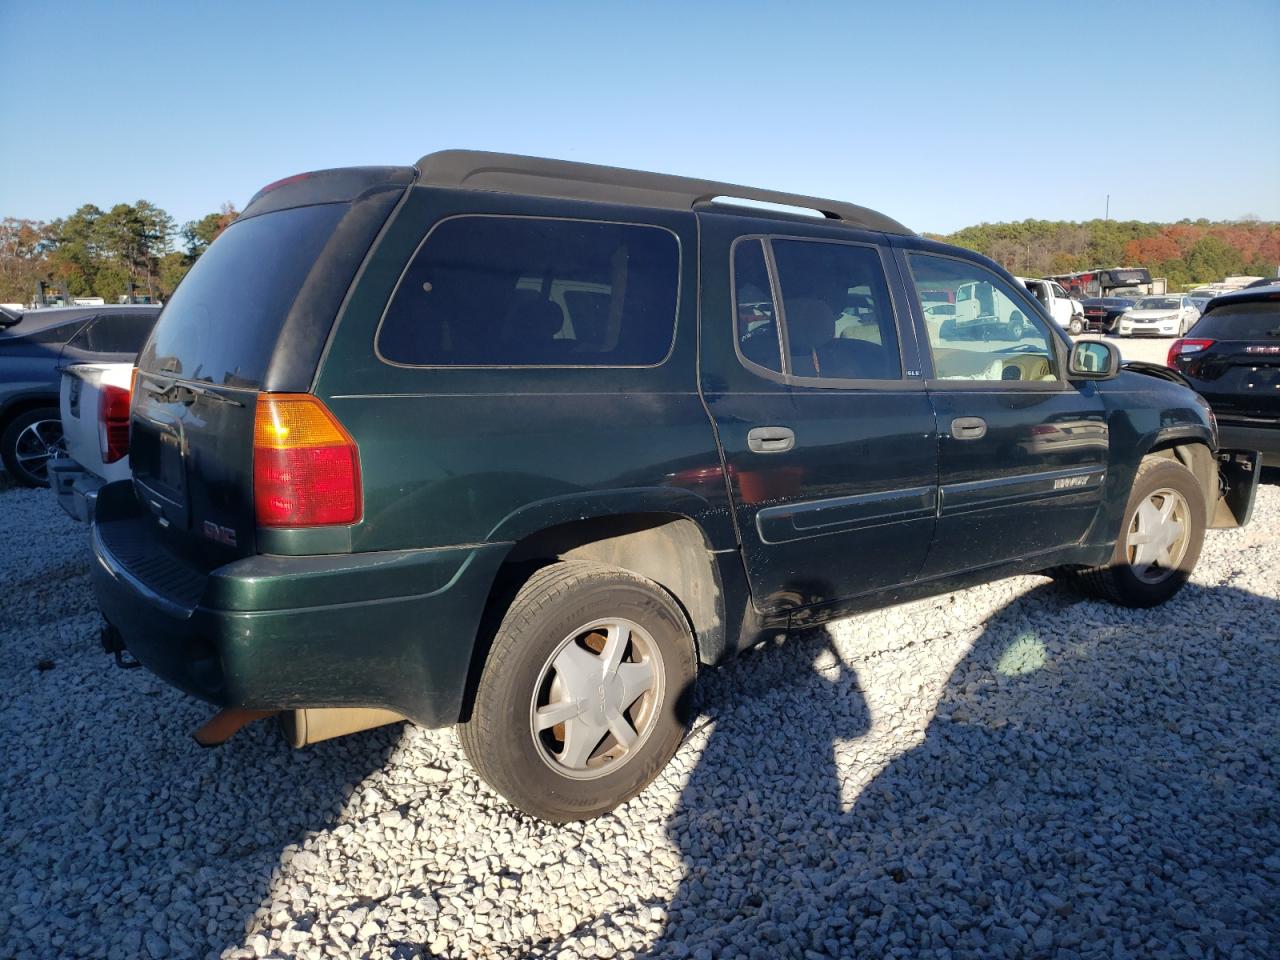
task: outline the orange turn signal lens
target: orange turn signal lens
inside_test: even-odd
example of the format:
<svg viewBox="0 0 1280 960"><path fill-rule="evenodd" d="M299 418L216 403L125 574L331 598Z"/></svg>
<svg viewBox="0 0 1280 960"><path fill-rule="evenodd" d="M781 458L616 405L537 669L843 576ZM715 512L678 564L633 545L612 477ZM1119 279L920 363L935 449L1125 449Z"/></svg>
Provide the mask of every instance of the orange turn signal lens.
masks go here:
<svg viewBox="0 0 1280 960"><path fill-rule="evenodd" d="M358 449L353 439L319 399L309 394L261 394L256 408L254 430L254 494L257 523L264 527L299 527L350 524L360 520L362 501Z"/></svg>

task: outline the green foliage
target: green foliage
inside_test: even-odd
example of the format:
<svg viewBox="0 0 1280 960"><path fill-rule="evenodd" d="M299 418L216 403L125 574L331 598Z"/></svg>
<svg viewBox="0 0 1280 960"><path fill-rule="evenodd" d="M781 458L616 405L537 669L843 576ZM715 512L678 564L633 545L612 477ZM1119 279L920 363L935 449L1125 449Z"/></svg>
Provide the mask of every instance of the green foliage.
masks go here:
<svg viewBox="0 0 1280 960"><path fill-rule="evenodd" d="M188 256L194 261L234 220L238 214L233 205L225 203L218 212L208 214L199 220L189 222L184 225L182 233L187 249Z"/></svg>
<svg viewBox="0 0 1280 960"><path fill-rule="evenodd" d="M105 211L93 204L85 204L69 216L46 223L8 218L0 222L0 302L30 302L41 279L56 288L64 282L72 296L100 296L112 303L128 292L132 283L137 294L147 293L154 299L166 300L193 262L238 214L231 204L181 228L186 251L174 249L179 232L173 218L164 210L144 199L131 204L118 204Z"/></svg>

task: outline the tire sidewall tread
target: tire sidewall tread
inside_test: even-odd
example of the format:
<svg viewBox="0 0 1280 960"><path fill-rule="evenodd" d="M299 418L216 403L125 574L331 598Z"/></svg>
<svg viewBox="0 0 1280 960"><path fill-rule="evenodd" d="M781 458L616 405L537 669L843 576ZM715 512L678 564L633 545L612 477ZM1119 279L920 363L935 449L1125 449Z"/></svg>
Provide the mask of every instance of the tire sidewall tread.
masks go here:
<svg viewBox="0 0 1280 960"><path fill-rule="evenodd" d="M664 768L683 739L686 727L680 708L696 675L696 657L692 635L684 612L661 586L628 571L589 561L563 561L537 570L517 592L495 635L478 684L470 718L457 726L459 742L479 775L510 802L531 815L557 822L585 819L604 813L640 792ZM660 650L665 670L665 692L656 723L634 757L627 760L617 771L589 781L558 775L538 754L529 729L529 707L535 684L547 658L569 633L587 623L610 616L626 617L644 626Z"/></svg>
<svg viewBox="0 0 1280 960"><path fill-rule="evenodd" d="M1110 561L1107 565L1083 570L1076 573L1076 581L1086 592L1120 605L1135 608L1148 608L1160 605L1174 596L1189 580L1202 548L1206 526L1206 509L1203 490L1190 470L1178 461L1162 457L1149 457L1139 464L1126 506L1123 520ZM1187 502L1191 517L1191 539L1175 573L1161 583L1153 584L1140 580L1129 566L1126 543L1128 530L1137 506L1153 492L1164 487L1176 489Z"/></svg>

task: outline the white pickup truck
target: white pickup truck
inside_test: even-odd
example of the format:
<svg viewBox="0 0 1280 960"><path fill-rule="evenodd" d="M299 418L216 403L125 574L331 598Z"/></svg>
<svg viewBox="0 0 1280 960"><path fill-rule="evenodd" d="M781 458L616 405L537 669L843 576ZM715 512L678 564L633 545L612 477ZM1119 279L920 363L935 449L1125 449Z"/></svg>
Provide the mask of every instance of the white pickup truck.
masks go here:
<svg viewBox="0 0 1280 960"><path fill-rule="evenodd" d="M87 362L64 367L60 388L60 413L65 437L65 454L49 463L50 486L63 509L74 518L86 522L91 519L98 491L105 483L130 477L128 456L129 404L133 364L118 362Z"/></svg>
<svg viewBox="0 0 1280 960"><path fill-rule="evenodd" d="M1083 333L1086 327L1082 303L1077 300L1071 299L1063 287L1053 280L1017 277L1042 305L1059 326L1073 336Z"/></svg>

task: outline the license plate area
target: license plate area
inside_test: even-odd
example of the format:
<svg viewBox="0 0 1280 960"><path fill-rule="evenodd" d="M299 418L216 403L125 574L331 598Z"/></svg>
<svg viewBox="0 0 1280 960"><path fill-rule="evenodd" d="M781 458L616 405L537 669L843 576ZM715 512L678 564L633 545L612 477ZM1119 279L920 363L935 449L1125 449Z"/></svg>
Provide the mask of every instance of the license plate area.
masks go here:
<svg viewBox="0 0 1280 960"><path fill-rule="evenodd" d="M135 488L139 499L162 526L186 530L190 524L183 429L181 419L154 413L151 417L135 417L130 442L130 452Z"/></svg>

